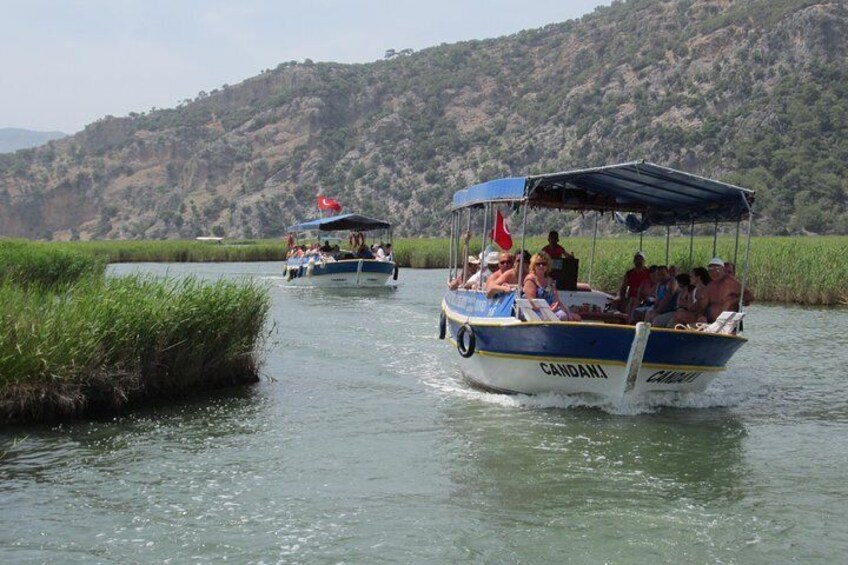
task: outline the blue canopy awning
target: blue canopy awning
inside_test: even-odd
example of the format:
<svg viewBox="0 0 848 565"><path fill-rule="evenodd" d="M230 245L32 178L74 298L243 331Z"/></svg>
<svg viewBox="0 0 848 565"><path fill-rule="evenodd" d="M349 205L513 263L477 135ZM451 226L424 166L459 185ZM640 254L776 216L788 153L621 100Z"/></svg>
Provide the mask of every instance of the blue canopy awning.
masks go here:
<svg viewBox="0 0 848 565"><path fill-rule="evenodd" d="M391 228L391 224L385 221L356 214L345 214L324 218L320 218L311 220L290 226L286 232L291 233L306 231L339 231L343 230L360 231L366 231Z"/></svg>
<svg viewBox="0 0 848 565"><path fill-rule="evenodd" d="M670 225L693 222L734 221L748 217L754 200L754 191L729 184L650 163L641 161L596 168L574 170L535 176L501 179L476 185L455 193L452 206L453 210L477 206L490 202L527 202L530 206L557 209L631 212L640 215L644 229L651 225Z"/></svg>

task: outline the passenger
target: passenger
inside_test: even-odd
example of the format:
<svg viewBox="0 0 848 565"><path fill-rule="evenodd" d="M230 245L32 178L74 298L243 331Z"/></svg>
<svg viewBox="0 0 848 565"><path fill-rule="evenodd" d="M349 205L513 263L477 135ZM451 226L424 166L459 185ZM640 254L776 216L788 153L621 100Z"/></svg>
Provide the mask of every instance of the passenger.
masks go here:
<svg viewBox="0 0 848 565"><path fill-rule="evenodd" d="M449 290L455 290L462 286L466 278L472 277L478 270L480 262L479 258L472 256L468 256L465 267L459 270L456 277L452 280L448 282L448 286Z"/></svg>
<svg viewBox="0 0 848 565"><path fill-rule="evenodd" d="M674 327L673 321L678 309L686 310L685 304L690 300L690 294L692 290L690 276L686 273L681 273L675 277L676 289L671 295L669 302L669 311L656 314L651 321L654 326L661 327Z"/></svg>
<svg viewBox="0 0 848 565"><path fill-rule="evenodd" d="M328 240L325 240L323 246L320 247L320 251L324 253L330 253L333 251L333 247L330 244Z"/></svg>
<svg viewBox="0 0 848 565"><path fill-rule="evenodd" d="M356 258L363 259L374 259L374 255L368 246L364 243L362 243L357 251Z"/></svg>
<svg viewBox="0 0 848 565"><path fill-rule="evenodd" d="M514 256L508 252L504 251L499 254L499 269L489 277L485 284L486 294L490 296L497 292L490 293L496 285L502 285L517 284L516 273L513 268L514 264Z"/></svg>
<svg viewBox="0 0 848 565"><path fill-rule="evenodd" d="M701 267L697 267L692 270L690 279L691 283L689 291L684 297L678 298L678 301L674 316L669 324L670 327L674 327L678 324L688 325L698 323L706 322L706 318L705 313L707 305L707 290L710 280L709 274L705 268Z"/></svg>
<svg viewBox="0 0 848 565"><path fill-rule="evenodd" d="M563 259L568 258L573 258L573 255L565 250L559 243L559 233L555 230L551 230L548 235L548 244L540 251L547 255L551 261L550 269L552 278L557 282L561 279L564 266Z"/></svg>
<svg viewBox="0 0 848 565"><path fill-rule="evenodd" d="M547 302L560 320L567 321L581 321L580 315L571 312L566 305L560 302L554 281L550 276L549 264L550 260L546 254L539 253L532 256L529 271L524 280L523 287L524 296L528 299L542 298Z"/></svg>
<svg viewBox="0 0 848 565"><path fill-rule="evenodd" d="M632 310L630 317L630 323L633 323L644 320L647 313L653 307L657 300L656 293L659 283L658 266L652 265L648 268L649 278L640 285L637 296L639 300L639 305Z"/></svg>
<svg viewBox="0 0 848 565"><path fill-rule="evenodd" d="M385 260L390 262L394 262L392 247L391 243L388 243L384 245Z"/></svg>
<svg viewBox="0 0 848 565"><path fill-rule="evenodd" d="M707 299L706 319L710 324L724 311L738 311L741 292L741 285L738 280L726 273L724 262L719 258L713 258L708 265L710 281L706 291Z"/></svg>
<svg viewBox="0 0 848 565"><path fill-rule="evenodd" d="M656 301L652 308L647 311L645 315L645 321L652 322L655 316L666 313L673 312L675 308L673 301L678 288L676 279L670 276L669 269L664 265L657 267L657 273L658 283L655 295Z"/></svg>
<svg viewBox="0 0 848 565"><path fill-rule="evenodd" d="M466 282L463 286L463 288L470 289L479 289L483 288L487 280L492 274L498 270L499 262L499 255L497 251L493 251L488 253L485 257L486 268L485 269L481 266L479 271Z"/></svg>
<svg viewBox="0 0 848 565"><path fill-rule="evenodd" d="M645 254L641 251L637 251L633 259L634 267L625 273L619 292L618 304L620 311L627 314L629 320L633 310L639 303L639 290L643 282L649 279L649 273L647 268L645 268Z"/></svg>
<svg viewBox="0 0 848 565"><path fill-rule="evenodd" d="M375 245L375 249L374 247L373 252L376 259L383 261L387 258L382 243L380 243Z"/></svg>
<svg viewBox="0 0 848 565"><path fill-rule="evenodd" d="M487 283L487 296L491 297L504 292L513 292L517 287L518 281L522 280L529 273L529 264L531 257L528 251L524 250L522 253L523 260L514 259L512 268L502 273L497 275Z"/></svg>

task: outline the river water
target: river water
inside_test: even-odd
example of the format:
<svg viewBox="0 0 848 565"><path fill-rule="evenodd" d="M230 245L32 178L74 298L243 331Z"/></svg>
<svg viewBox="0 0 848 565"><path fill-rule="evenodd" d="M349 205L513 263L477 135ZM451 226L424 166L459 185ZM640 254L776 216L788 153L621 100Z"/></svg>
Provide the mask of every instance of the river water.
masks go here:
<svg viewBox="0 0 848 565"><path fill-rule="evenodd" d="M402 270L397 289L355 293L281 288L278 263L250 264L116 265L110 271L257 279L268 285L273 299L262 383L180 404L156 406L114 420L0 430L0 530L0 563L216 563L226 560L238 563L730 563L843 562L848 552L848 388L848 311L755 304L746 320L747 345L733 358L732 368L701 395L668 397L643 406L589 406L573 398L495 395L471 389L459 378L451 345L436 338L445 271Z"/></svg>

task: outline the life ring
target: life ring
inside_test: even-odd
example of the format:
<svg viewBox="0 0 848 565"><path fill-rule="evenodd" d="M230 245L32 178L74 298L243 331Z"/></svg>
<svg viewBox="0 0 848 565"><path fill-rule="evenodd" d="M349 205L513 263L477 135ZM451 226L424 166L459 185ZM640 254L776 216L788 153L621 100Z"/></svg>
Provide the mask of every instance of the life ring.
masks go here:
<svg viewBox="0 0 848 565"><path fill-rule="evenodd" d="M398 278L399 271L399 267L396 265L394 266L393 275L393 280L397 280Z"/></svg>
<svg viewBox="0 0 848 565"><path fill-rule="evenodd" d="M457 347L459 354L464 358L469 358L474 354L476 346L476 337L472 328L466 323L459 328L456 335ZM466 341L466 333L467 335L467 344Z"/></svg>
<svg viewBox="0 0 848 565"><path fill-rule="evenodd" d="M287 240L288 248L290 249L294 248L295 242L294 238L292 234L288 234Z"/></svg>
<svg viewBox="0 0 848 565"><path fill-rule="evenodd" d="M442 340L446 338L447 322L445 312L441 311L440 315L439 326L439 339Z"/></svg>

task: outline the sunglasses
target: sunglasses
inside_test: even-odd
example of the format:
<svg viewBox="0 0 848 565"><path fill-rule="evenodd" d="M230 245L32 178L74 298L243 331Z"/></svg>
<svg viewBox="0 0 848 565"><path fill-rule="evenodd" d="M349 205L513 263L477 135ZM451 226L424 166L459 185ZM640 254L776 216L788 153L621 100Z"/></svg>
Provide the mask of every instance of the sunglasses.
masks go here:
<svg viewBox="0 0 848 565"><path fill-rule="evenodd" d="M508 260L506 261L500 261L499 264L506 265L514 264L513 263L513 261Z"/></svg>
<svg viewBox="0 0 848 565"><path fill-rule="evenodd" d="M536 264L537 268L539 266L546 266L549 264L546 262L537 262Z"/></svg>

